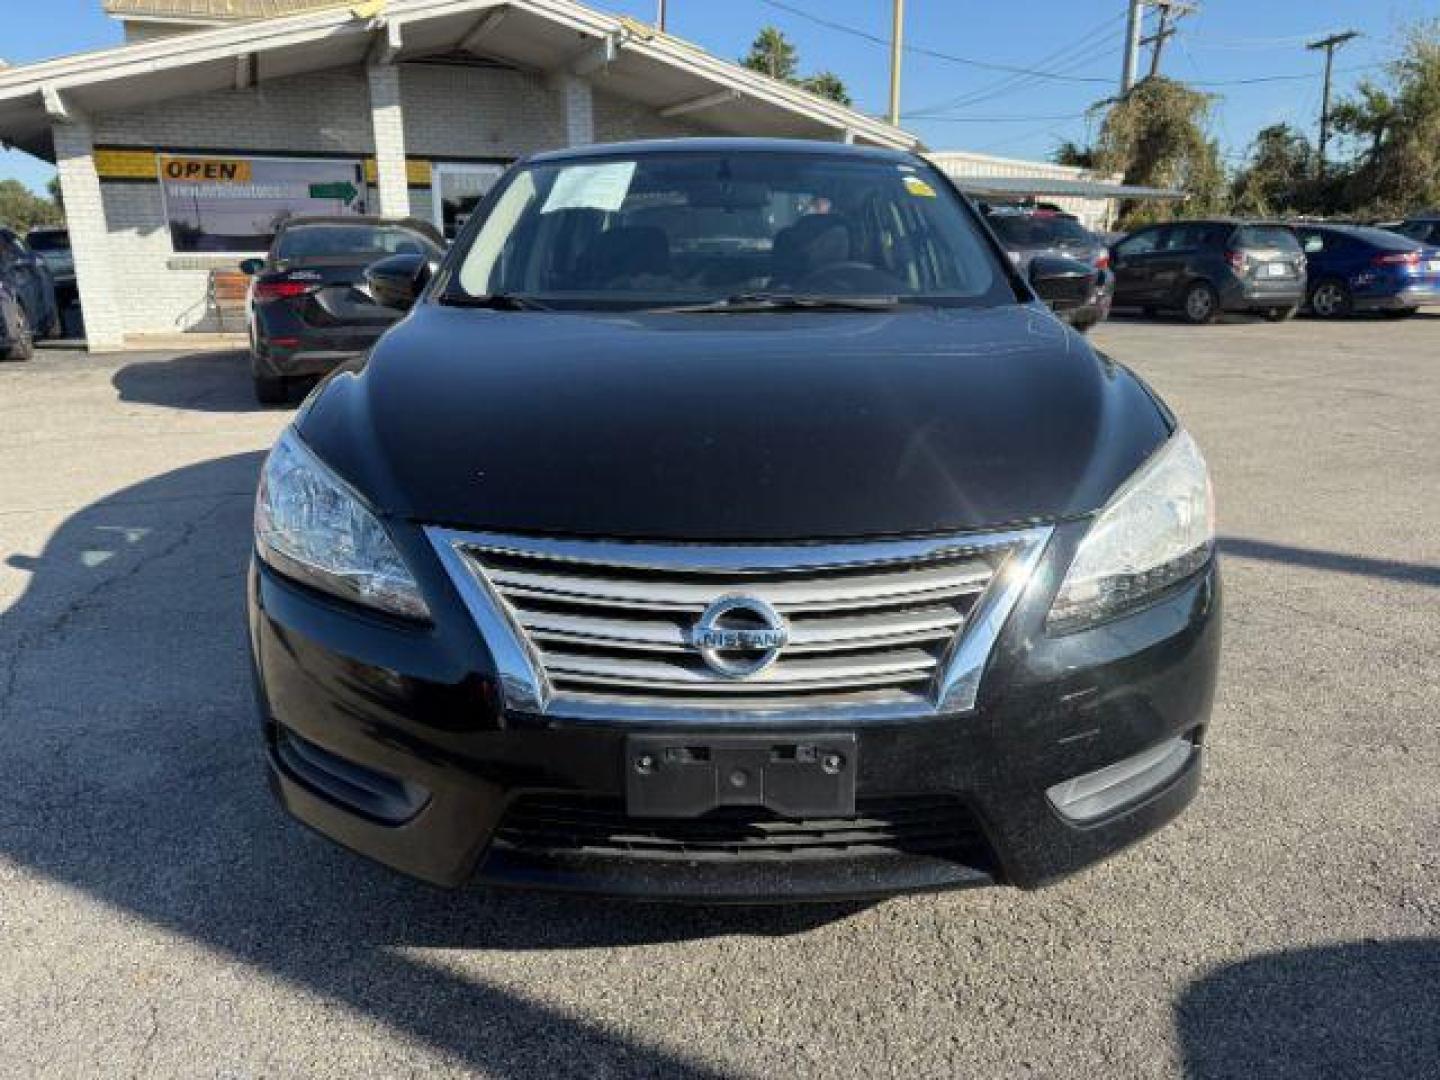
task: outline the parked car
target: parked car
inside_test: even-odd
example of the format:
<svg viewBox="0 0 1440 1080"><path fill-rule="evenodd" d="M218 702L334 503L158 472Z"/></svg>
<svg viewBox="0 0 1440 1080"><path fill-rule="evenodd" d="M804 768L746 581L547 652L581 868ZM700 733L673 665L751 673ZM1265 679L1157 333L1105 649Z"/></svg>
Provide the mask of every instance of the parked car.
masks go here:
<svg viewBox="0 0 1440 1080"><path fill-rule="evenodd" d="M1100 859L1176 816L1195 792L1216 674L1220 613L1208 470L1193 440L1141 380L1039 313L1057 263L1065 289L1073 261L1035 258L1027 284L969 202L925 159L896 151L803 141L711 139L584 147L537 156L507 171L435 272L426 254L399 255L369 268L370 290L390 308L414 307L367 355L318 387L262 467L248 595L250 638L272 785L290 813L351 848L434 883L489 882L703 901L788 901L1000 882L1037 886ZM766 207L770 244L736 244L726 215ZM695 207L680 252L652 209Z"/></svg>
<svg viewBox="0 0 1440 1080"><path fill-rule="evenodd" d="M1440 246L1440 209L1415 215L1394 226L1393 231L1424 244Z"/></svg>
<svg viewBox="0 0 1440 1080"><path fill-rule="evenodd" d="M393 254L408 253L436 261L445 243L431 225L415 219L391 220L375 217L294 217L280 227L265 258L245 259L240 268L254 278L250 288L248 317L255 396L261 403L276 404L287 399L290 382L298 377L322 374L369 348L402 314L376 303L364 284L364 270L370 263Z"/></svg>
<svg viewBox="0 0 1440 1080"><path fill-rule="evenodd" d="M1003 207L987 208L986 219L1017 265L1026 270L1037 255L1059 256L1074 259L1090 266L1095 270L1094 282L1089 294L1078 307L1056 313L1084 333L1108 316L1114 292L1114 279L1109 269L1110 252L1102 239L1084 228L1075 216L1051 210L1031 210Z"/></svg>
<svg viewBox="0 0 1440 1080"><path fill-rule="evenodd" d="M29 359L33 353L33 342L36 337L55 337L60 333L60 316L52 277L47 267L12 230L0 228L0 289L9 300L0 300L0 340L7 356L12 359Z"/></svg>
<svg viewBox="0 0 1440 1080"><path fill-rule="evenodd" d="M1283 224L1259 221L1199 220L1153 225L1135 231L1111 247L1111 267L1115 275L1115 305L1141 307L1148 315L1162 309L1178 309L1188 322L1210 323L1226 312L1258 312L1275 321L1291 318L1306 296L1305 258L1293 233Z"/></svg>
<svg viewBox="0 0 1440 1080"><path fill-rule="evenodd" d="M1349 225L1302 224L1294 227L1308 262L1308 309L1319 318L1345 317L1357 311L1376 310L1399 316L1413 315L1422 305L1440 305L1440 250L1385 230Z"/></svg>
<svg viewBox="0 0 1440 1080"><path fill-rule="evenodd" d="M57 293L61 298L62 307L66 297L73 300L76 290L76 281L73 254L67 228L42 228L30 230L26 237L27 245L46 265L50 271Z"/></svg>

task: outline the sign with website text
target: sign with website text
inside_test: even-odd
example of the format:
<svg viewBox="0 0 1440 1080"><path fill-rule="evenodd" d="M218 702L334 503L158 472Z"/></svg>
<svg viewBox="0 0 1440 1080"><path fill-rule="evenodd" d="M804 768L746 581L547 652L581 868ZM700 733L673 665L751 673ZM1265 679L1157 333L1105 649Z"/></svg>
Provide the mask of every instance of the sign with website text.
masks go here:
<svg viewBox="0 0 1440 1080"><path fill-rule="evenodd" d="M179 157L161 155L160 160L160 171L164 180L172 182L217 183L229 183L242 184L251 182L253 174L251 161L246 159L205 157Z"/></svg>

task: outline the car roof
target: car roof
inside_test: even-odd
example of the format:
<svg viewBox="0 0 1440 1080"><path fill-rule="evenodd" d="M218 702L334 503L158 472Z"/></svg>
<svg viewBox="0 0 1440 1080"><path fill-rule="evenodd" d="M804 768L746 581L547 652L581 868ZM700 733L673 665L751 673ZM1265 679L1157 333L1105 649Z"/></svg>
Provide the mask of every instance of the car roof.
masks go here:
<svg viewBox="0 0 1440 1080"><path fill-rule="evenodd" d="M539 153L527 158L529 162L546 163L616 156L635 156L656 154L698 152L735 154L748 153L787 153L820 156L836 156L908 163L916 163L923 160L908 152L889 148L856 146L851 144L813 140L745 137L698 137L690 138L663 139L594 144Z"/></svg>

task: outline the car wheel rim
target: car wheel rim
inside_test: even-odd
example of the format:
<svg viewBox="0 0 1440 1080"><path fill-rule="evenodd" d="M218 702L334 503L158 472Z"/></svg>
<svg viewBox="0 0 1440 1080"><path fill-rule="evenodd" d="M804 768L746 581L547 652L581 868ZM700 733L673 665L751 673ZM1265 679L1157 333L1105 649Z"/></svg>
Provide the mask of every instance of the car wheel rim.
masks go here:
<svg viewBox="0 0 1440 1080"><path fill-rule="evenodd" d="M1190 294L1187 303L1187 309L1192 318L1199 320L1205 318L1209 315L1212 306L1208 291L1201 289L1197 289Z"/></svg>
<svg viewBox="0 0 1440 1080"><path fill-rule="evenodd" d="M1325 318L1334 315L1339 308L1340 298L1338 289L1332 285L1325 285L1317 290L1312 301L1312 305L1318 314Z"/></svg>

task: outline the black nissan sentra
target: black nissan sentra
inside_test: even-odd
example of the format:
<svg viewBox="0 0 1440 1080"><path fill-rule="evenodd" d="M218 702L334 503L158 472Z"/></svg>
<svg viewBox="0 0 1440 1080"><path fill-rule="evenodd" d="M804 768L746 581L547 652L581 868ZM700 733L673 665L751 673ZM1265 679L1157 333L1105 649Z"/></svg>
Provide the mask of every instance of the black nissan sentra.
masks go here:
<svg viewBox="0 0 1440 1080"><path fill-rule="evenodd" d="M511 169L436 270L424 255L392 256L368 271L380 302L413 310L374 349L313 392L264 465L256 512L249 623L271 780L285 808L313 828L388 865L436 883L485 882L710 902L817 899L1000 882L1032 888L1097 861L1175 817L1196 792L1221 634L1210 484L1201 451L1151 389L1057 320L1040 300L1082 296L1090 284L1068 260L1036 259L1023 279L968 203L931 164L904 153L804 142L698 140L594 147L538 156Z"/></svg>

